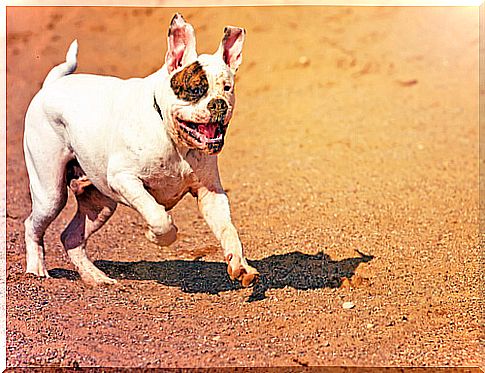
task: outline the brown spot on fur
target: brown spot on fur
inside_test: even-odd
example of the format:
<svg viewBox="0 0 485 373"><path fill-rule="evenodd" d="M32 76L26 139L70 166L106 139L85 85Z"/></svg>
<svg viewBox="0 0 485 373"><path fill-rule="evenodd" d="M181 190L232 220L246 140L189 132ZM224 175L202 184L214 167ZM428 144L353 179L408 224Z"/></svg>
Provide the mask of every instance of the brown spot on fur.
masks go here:
<svg viewBox="0 0 485 373"><path fill-rule="evenodd" d="M198 101L207 94L208 88L209 88L208 81L206 74L200 63L196 61L174 75L171 79L171 87L176 96L180 99L190 102L194 102Z"/></svg>

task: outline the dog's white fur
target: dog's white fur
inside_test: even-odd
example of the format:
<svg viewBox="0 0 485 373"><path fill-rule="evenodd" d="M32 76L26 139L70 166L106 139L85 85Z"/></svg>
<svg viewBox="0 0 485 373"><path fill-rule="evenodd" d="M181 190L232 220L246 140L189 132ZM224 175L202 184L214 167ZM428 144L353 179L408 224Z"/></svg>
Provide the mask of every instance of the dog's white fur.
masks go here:
<svg viewBox="0 0 485 373"><path fill-rule="evenodd" d="M26 114L24 141L25 159L30 181L32 212L25 222L27 273L48 277L44 259L43 235L46 229L64 207L67 199L66 166L75 158L86 175L81 180L88 180L96 187L77 194L78 210L73 219L61 236L64 247L85 282L95 284L116 282L98 269L88 258L85 250L87 239L107 221L119 203L132 207L141 214L148 224L147 239L162 246L168 246L176 240L177 228L168 212L188 191L196 197L200 211L222 246L231 278L239 280L246 286L257 280L258 272L246 262L238 235L231 221L228 199L220 183L216 155L207 154L196 147L188 146L177 137L177 118L198 122L209 121L208 102L214 98L224 99L228 105L226 123L230 120L234 105L234 74L241 61L241 52L245 31L235 27L226 27L225 36L216 54L198 56L195 47L195 35L192 27L178 13L171 22L165 66L148 77L123 80L113 77L79 74L70 75L77 66L77 40L70 46L65 62L53 68L48 75L42 88L33 99ZM207 96L195 103L188 103L177 98L170 86L170 77L196 60L202 65L208 78L209 88ZM161 111L161 117L154 107L154 98Z"/></svg>

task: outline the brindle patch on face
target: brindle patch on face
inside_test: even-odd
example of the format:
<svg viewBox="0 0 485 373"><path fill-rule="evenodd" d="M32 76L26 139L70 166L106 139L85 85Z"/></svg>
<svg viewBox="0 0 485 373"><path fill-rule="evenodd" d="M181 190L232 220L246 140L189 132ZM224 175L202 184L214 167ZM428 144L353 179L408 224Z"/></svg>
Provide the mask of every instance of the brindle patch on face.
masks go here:
<svg viewBox="0 0 485 373"><path fill-rule="evenodd" d="M205 72L200 63L196 61L174 75L171 79L171 87L176 96L180 99L190 102L197 102L206 95L209 87L208 80Z"/></svg>

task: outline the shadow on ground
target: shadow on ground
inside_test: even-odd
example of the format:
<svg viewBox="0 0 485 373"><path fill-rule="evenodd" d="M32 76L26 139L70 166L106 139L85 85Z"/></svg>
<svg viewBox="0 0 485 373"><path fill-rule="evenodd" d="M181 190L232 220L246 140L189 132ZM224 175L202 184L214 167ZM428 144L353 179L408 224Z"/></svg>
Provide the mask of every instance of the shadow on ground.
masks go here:
<svg viewBox="0 0 485 373"><path fill-rule="evenodd" d="M273 255L261 260L249 261L249 263L260 271L261 277L259 283L254 286L252 294L249 299L251 301L264 299L267 290L282 288L287 286L302 290L340 287L343 277L351 278L359 264L371 261L374 257L357 252L360 256L339 261L332 261L329 256L321 252L314 255L305 254L300 252L294 252L281 255ZM184 292L193 293L204 293L215 294L240 288L239 283L231 282L226 272L227 264L220 262L191 261L183 260L172 260L157 262L142 261L136 262L121 262L98 260L94 264L111 277L117 279L140 280L153 280L167 286L180 287ZM72 280L79 278L77 272L61 269L54 269L48 272L55 278L67 278Z"/></svg>

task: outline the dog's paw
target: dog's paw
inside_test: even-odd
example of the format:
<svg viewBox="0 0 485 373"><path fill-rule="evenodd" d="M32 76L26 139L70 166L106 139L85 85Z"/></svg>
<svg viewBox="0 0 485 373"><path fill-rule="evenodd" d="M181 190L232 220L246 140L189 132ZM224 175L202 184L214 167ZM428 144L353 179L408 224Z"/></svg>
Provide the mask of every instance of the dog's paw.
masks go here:
<svg viewBox="0 0 485 373"><path fill-rule="evenodd" d="M163 234L155 234L152 230L148 229L145 234L146 238L150 241L158 245L159 246L165 246L163 247L169 246L174 242L176 241L177 237L177 232L178 230L176 226L172 224L171 228L170 229L167 233Z"/></svg>
<svg viewBox="0 0 485 373"><path fill-rule="evenodd" d="M91 275L81 274L81 278L85 285L93 287L102 286L107 286L116 284L118 281L102 274Z"/></svg>
<svg viewBox="0 0 485 373"><path fill-rule="evenodd" d="M260 275L258 271L254 268L248 265L244 266L240 263L234 266L232 265L230 260L227 269L227 271L231 279L232 280L236 280L240 282L243 287L247 287L255 285L259 280Z"/></svg>
<svg viewBox="0 0 485 373"><path fill-rule="evenodd" d="M44 265L39 265L38 268L27 268L26 273L26 274L30 274L33 276L46 278L50 278L50 276L47 270Z"/></svg>
<svg viewBox="0 0 485 373"><path fill-rule="evenodd" d="M45 264L44 260L40 258L37 256L28 255L27 258L27 265L26 272L27 274L31 274L40 277L48 278L50 277L46 267Z"/></svg>
<svg viewBox="0 0 485 373"><path fill-rule="evenodd" d="M96 287L97 286L109 285L113 285L117 283L117 280L109 277L102 271L91 263L90 261L84 261L77 267L79 275L80 275L81 279L85 285Z"/></svg>

